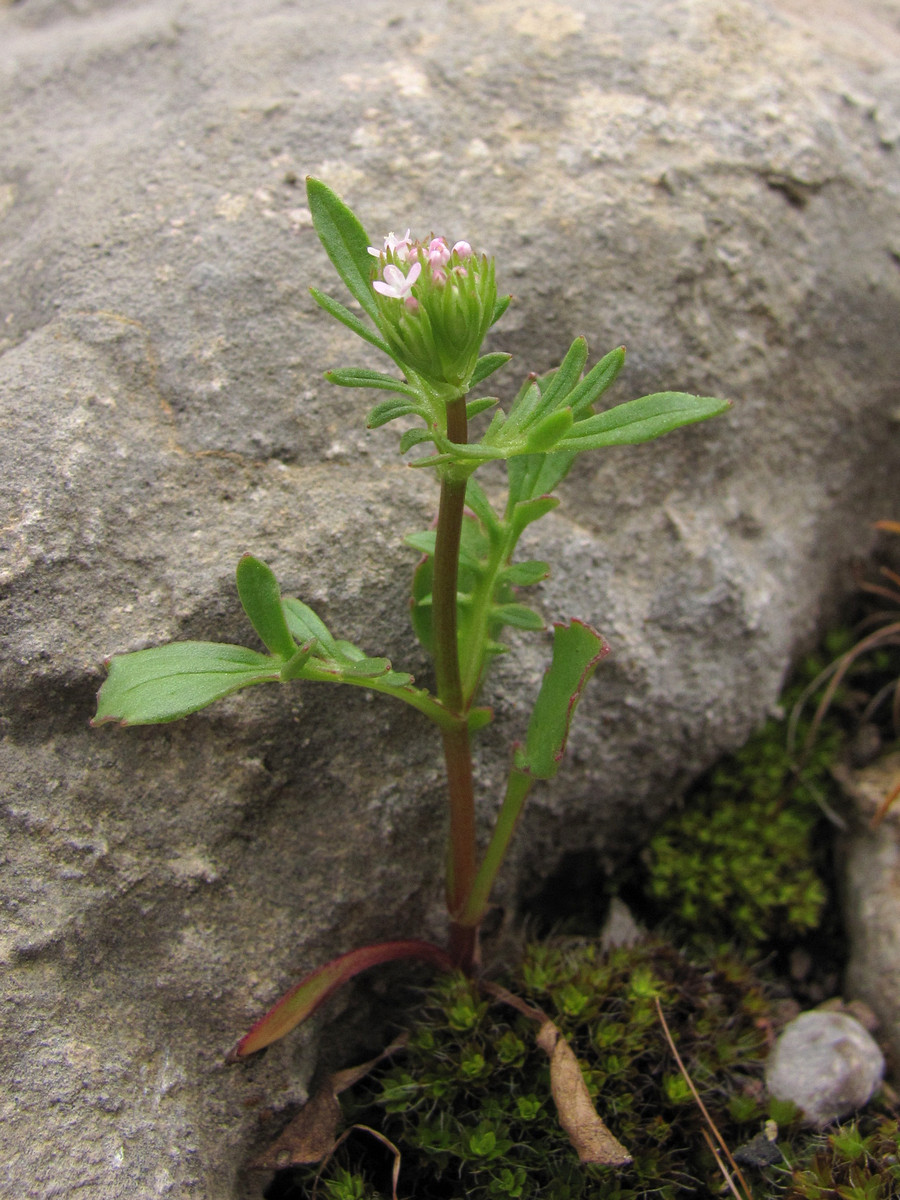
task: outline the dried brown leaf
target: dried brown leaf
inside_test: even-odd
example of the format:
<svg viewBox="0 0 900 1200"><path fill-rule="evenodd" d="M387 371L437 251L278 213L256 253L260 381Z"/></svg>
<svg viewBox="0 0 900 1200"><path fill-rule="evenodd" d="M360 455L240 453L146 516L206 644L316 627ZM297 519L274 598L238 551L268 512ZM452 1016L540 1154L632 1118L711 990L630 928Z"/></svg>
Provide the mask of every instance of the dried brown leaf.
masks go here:
<svg viewBox="0 0 900 1200"><path fill-rule="evenodd" d="M593 1163L612 1166L624 1166L632 1161L630 1154L608 1129L595 1109L580 1067L572 1049L558 1028L541 1009L534 1007L499 985L483 981L481 987L497 1000L510 1006L540 1025L536 1038L537 1045L549 1056L550 1065L551 1090L561 1126L568 1136L582 1163Z"/></svg>
<svg viewBox="0 0 900 1200"><path fill-rule="evenodd" d="M624 1166L632 1161L630 1154L608 1129L596 1111L578 1062L569 1044L552 1021L546 1020L538 1031L537 1044L549 1056L551 1089L561 1125L568 1136L582 1163L593 1163L614 1166Z"/></svg>
<svg viewBox="0 0 900 1200"><path fill-rule="evenodd" d="M339 1140L337 1132L341 1117L338 1095L364 1077L380 1062L405 1047L408 1039L405 1034L397 1038L382 1053L365 1063L333 1073L324 1079L315 1092L278 1138L249 1164L254 1168L280 1170L291 1166L321 1162L331 1154Z"/></svg>

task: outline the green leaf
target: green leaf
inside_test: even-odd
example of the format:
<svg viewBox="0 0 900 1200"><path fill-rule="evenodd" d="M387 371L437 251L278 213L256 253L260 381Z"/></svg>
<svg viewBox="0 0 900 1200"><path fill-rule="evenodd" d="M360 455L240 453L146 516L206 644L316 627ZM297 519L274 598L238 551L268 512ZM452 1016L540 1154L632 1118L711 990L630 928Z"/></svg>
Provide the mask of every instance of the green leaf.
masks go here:
<svg viewBox="0 0 900 1200"><path fill-rule="evenodd" d="M511 502L515 504L548 496L565 476L568 472L576 456L573 452L538 454L518 456L509 460L508 465L509 491Z"/></svg>
<svg viewBox="0 0 900 1200"><path fill-rule="evenodd" d="M418 394L412 386L390 375L362 368L334 369L325 373L325 378L330 382L339 386L365 388L372 388L399 393L410 397L417 398Z"/></svg>
<svg viewBox="0 0 900 1200"><path fill-rule="evenodd" d="M552 373L552 377L541 385L542 398L539 410L540 415L550 412L562 402L569 406L568 396L579 380L587 358L587 343L582 336L574 341L559 367Z"/></svg>
<svg viewBox="0 0 900 1200"><path fill-rule="evenodd" d="M467 419L471 419L478 414L495 406L498 402L498 397L482 397L467 401L466 408Z"/></svg>
<svg viewBox="0 0 900 1200"><path fill-rule="evenodd" d="M221 698L250 685L278 680L283 662L242 647L207 642L180 642L117 656L110 660L108 677L100 689L97 713L91 724L117 721L124 725L152 724L172 721L205 707Z"/></svg>
<svg viewBox="0 0 900 1200"><path fill-rule="evenodd" d="M280 589L274 574L266 564L248 554L242 557L236 570L237 588L243 608L255 631L271 653L290 660L297 649L289 629L282 606Z"/></svg>
<svg viewBox="0 0 900 1200"><path fill-rule="evenodd" d="M730 403L714 397L700 397L683 393L665 392L639 398L578 422L559 444L559 449L579 451L603 446L635 444L650 440L682 426L711 418L728 410Z"/></svg>
<svg viewBox="0 0 900 1200"><path fill-rule="evenodd" d="M467 482L465 501L466 505L471 509L489 532L500 532L500 522L484 491L474 478L470 478Z"/></svg>
<svg viewBox="0 0 900 1200"><path fill-rule="evenodd" d="M573 415L571 409L564 408L547 415L528 432L526 443L526 453L545 453L553 449L565 434L573 427Z"/></svg>
<svg viewBox="0 0 900 1200"><path fill-rule="evenodd" d="M507 603L493 606L492 615L505 625L526 630L541 631L545 628L544 622L537 612L524 605L516 603Z"/></svg>
<svg viewBox="0 0 900 1200"><path fill-rule="evenodd" d="M309 177L307 181L307 196L314 227L333 265L351 293L377 325L378 312L374 291L371 285L373 261L367 249L371 241L354 213L322 181Z"/></svg>
<svg viewBox="0 0 900 1200"><path fill-rule="evenodd" d="M495 303L490 323L492 325L496 324L506 311L511 301L511 295L498 297Z"/></svg>
<svg viewBox="0 0 900 1200"><path fill-rule="evenodd" d="M371 344L389 356L393 357L389 347L385 341L366 325L353 313L338 301L311 286L309 290L314 300L327 312L364 340Z"/></svg>
<svg viewBox="0 0 900 1200"><path fill-rule="evenodd" d="M419 411L418 406L406 399L388 399L373 407L367 417L367 427L371 429L380 427L399 417L417 414Z"/></svg>
<svg viewBox="0 0 900 1200"><path fill-rule="evenodd" d="M288 627L298 643L317 642L325 656L334 653L336 647L335 640L326 626L314 611L296 598L283 598L282 603Z"/></svg>
<svg viewBox="0 0 900 1200"><path fill-rule="evenodd" d="M517 540L521 533L528 525L541 518L551 511L558 507L560 502L558 498L544 495L531 500L516 503L514 507L510 522L514 529Z"/></svg>
<svg viewBox="0 0 900 1200"><path fill-rule="evenodd" d="M469 386L474 387L509 361L513 355L508 353L496 352L487 354L478 359Z"/></svg>
<svg viewBox="0 0 900 1200"><path fill-rule="evenodd" d="M427 442L433 441L433 435L429 430L418 428L406 431L401 437L399 445L400 454L404 454L410 449L417 445Z"/></svg>
<svg viewBox="0 0 900 1200"><path fill-rule="evenodd" d="M550 567L548 563L536 560L530 560L513 564L502 571L501 577L502 581L513 586L531 586L549 577Z"/></svg>
<svg viewBox="0 0 900 1200"><path fill-rule="evenodd" d="M592 673L609 648L602 637L588 625L574 619L569 625L556 624L555 628L552 662L544 677L528 728L525 747L517 751L515 760L516 768L534 778L549 779L556 775L563 754L574 710Z"/></svg>
<svg viewBox="0 0 900 1200"><path fill-rule="evenodd" d="M581 417L583 413L590 410L591 406L603 392L607 390L616 379L624 364L625 358L625 347L618 347L603 357L591 370L580 383L575 386L566 399L567 406L572 408L576 418Z"/></svg>

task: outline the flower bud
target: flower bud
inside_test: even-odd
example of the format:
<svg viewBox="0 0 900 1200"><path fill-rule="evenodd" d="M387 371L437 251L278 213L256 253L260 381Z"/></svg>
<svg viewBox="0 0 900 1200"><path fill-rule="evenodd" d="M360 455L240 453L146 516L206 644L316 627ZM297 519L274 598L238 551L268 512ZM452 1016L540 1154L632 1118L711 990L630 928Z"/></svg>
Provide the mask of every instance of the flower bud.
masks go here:
<svg viewBox="0 0 900 1200"><path fill-rule="evenodd" d="M494 258L476 255L467 241L457 242L451 249L444 238L431 238L427 243L411 241L408 233L401 240L392 235L385 239L383 250L369 249L379 259L379 271L372 284L377 298L380 331L399 363L418 375L438 393L464 394L468 389L483 342L492 319L496 298Z"/></svg>

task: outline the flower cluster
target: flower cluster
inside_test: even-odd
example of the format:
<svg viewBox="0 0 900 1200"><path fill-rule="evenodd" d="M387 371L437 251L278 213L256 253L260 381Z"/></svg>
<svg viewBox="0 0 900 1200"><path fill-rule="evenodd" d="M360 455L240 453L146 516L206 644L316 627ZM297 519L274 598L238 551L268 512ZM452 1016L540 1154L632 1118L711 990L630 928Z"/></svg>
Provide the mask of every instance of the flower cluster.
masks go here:
<svg viewBox="0 0 900 1200"><path fill-rule="evenodd" d="M401 238L392 232L384 238L383 248L368 247L368 253L378 260L378 272L371 284L378 297L380 327L398 363L419 376L438 391L466 392L480 348L493 316L496 294L493 259L476 255L468 241L458 241L451 246L444 237L432 237L426 242L412 239L408 228Z"/></svg>

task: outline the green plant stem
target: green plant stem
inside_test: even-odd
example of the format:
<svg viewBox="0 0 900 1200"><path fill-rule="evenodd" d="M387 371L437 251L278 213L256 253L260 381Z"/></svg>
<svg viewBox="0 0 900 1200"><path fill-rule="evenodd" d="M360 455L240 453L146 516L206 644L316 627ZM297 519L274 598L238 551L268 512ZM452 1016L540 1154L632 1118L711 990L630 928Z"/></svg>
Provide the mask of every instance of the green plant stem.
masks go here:
<svg viewBox="0 0 900 1200"><path fill-rule="evenodd" d="M450 954L455 964L467 972L471 970L476 958L477 932L476 927L459 925L457 919L471 891L476 872L476 842L471 750L460 673L457 625L458 562L466 487L466 476L449 473L442 480L434 559L432 614L437 695L441 705L459 717L456 726L442 729L450 808L450 825L447 872L447 906L451 917ZM467 444L467 426L465 396L447 402L447 437L456 444Z"/></svg>
<svg viewBox="0 0 900 1200"><path fill-rule="evenodd" d="M530 776L514 767L510 773L505 797L489 844L485 852L470 892L459 916L459 923L464 926L478 927L483 919L493 885L504 859L517 823L533 782Z"/></svg>

